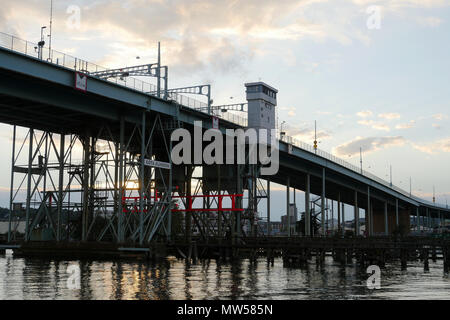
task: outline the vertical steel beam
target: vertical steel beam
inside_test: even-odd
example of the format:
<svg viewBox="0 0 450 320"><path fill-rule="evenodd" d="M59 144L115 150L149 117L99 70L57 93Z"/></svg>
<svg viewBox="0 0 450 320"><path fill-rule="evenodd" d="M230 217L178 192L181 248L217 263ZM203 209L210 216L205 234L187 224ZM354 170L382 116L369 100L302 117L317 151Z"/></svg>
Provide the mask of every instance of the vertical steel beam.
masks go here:
<svg viewBox="0 0 450 320"><path fill-rule="evenodd" d="M57 220L57 233L56 231L57 237L57 241L61 241L61 227L63 200L64 177L65 149L65 135L61 133L60 137L60 141L59 162L59 174L58 193L58 197Z"/></svg>
<svg viewBox="0 0 450 320"><path fill-rule="evenodd" d="M91 150L89 133L87 131L83 140L84 158L84 165L82 186L83 192L83 200L82 223L82 241L87 241L88 224L89 224L88 217L89 219L89 184L90 158L91 160L90 153Z"/></svg>
<svg viewBox="0 0 450 320"><path fill-rule="evenodd" d="M172 143L172 139L169 138L169 161L170 165L169 176L168 190L169 194L168 199L169 203L168 216L168 226L167 235L168 241L171 241L172 233L172 204L173 178L173 169L172 158L171 156L173 144ZM209 216L208 218L208 224L209 222Z"/></svg>
<svg viewBox="0 0 450 320"><path fill-rule="evenodd" d="M11 242L12 238L11 228L13 212L13 205L14 191L13 193L14 185L14 175L15 157L15 153L16 133L16 127L14 124L13 128L13 132L12 151L11 174L10 191L10 207L9 205L10 211L9 215L8 234L8 242Z"/></svg>
<svg viewBox="0 0 450 320"><path fill-rule="evenodd" d="M192 170L191 166L186 166L185 170L187 170L186 175L186 195L188 210L185 214L185 231L186 241L189 245L191 242L192 220L192 212L190 211L191 207L191 205L192 197L191 197Z"/></svg>
<svg viewBox="0 0 450 320"><path fill-rule="evenodd" d="M124 186L124 176L125 166L124 162L125 150L124 151L125 145L125 122L123 114L120 118L120 122L119 153L119 169L118 167L119 175L119 192L118 207L117 218L118 224L117 228L118 238L118 243L124 242L123 218L123 208Z"/></svg>
<svg viewBox="0 0 450 320"><path fill-rule="evenodd" d="M368 186L367 191L368 196L367 201L366 221L366 234L369 236L371 236L371 224L372 226L370 207L371 209L370 192L370 186Z"/></svg>
<svg viewBox="0 0 450 320"><path fill-rule="evenodd" d="M387 201L385 201L384 206L384 216L385 220L384 218L385 228L385 235L387 236L389 235L388 218L388 205Z"/></svg>
<svg viewBox="0 0 450 320"><path fill-rule="evenodd" d="M115 142L114 145L114 215L116 215L117 220L118 218L119 206L119 195L119 184L118 179L119 181L119 156L120 158L119 152L120 154L119 147L119 143ZM119 242L119 235L117 231L117 237L116 241Z"/></svg>
<svg viewBox="0 0 450 320"><path fill-rule="evenodd" d="M218 236L222 238L223 232L222 213L223 212L219 211L217 213L217 222ZM221 190L221 175L220 164L216 164L217 170L217 193L220 200ZM253 229L253 224L252 226L252 231Z"/></svg>
<svg viewBox="0 0 450 320"><path fill-rule="evenodd" d="M342 234L344 237L345 233L345 204L346 203L342 202Z"/></svg>
<svg viewBox="0 0 450 320"><path fill-rule="evenodd" d="M370 215L371 227L371 234L373 237L374 233L374 217L373 200L371 203Z"/></svg>
<svg viewBox="0 0 450 320"><path fill-rule="evenodd" d="M334 200L331 200L331 218L332 226L331 230L332 228L332 232L334 235Z"/></svg>
<svg viewBox="0 0 450 320"><path fill-rule="evenodd" d="M322 236L326 236L325 223L325 202L326 192L325 187L326 189L326 178L325 174L326 174L325 168L322 168L322 185L321 204L321 220Z"/></svg>
<svg viewBox="0 0 450 320"><path fill-rule="evenodd" d="M29 221L30 217L31 201L31 182L33 155L33 147L34 133L34 129L31 128L29 131L29 144L28 165L27 188L26 209L26 219L25 240L26 242L30 240L30 231L29 229L30 225Z"/></svg>
<svg viewBox="0 0 450 320"><path fill-rule="evenodd" d="M305 200L305 236L311 236L311 223L310 204L310 175L308 172L306 175Z"/></svg>
<svg viewBox="0 0 450 320"><path fill-rule="evenodd" d="M339 235L342 231L341 230L341 199L340 201L341 197L340 193L339 191L338 196L337 208L338 210L338 233Z"/></svg>
<svg viewBox="0 0 450 320"><path fill-rule="evenodd" d="M399 206L398 199L396 199L396 226L398 230L399 227Z"/></svg>
<svg viewBox="0 0 450 320"><path fill-rule="evenodd" d="M139 204L140 208L139 213L139 244L143 246L144 236L144 207L145 175L145 167L146 145L146 111L143 111L141 121L141 148L140 175L139 179L140 189L140 195Z"/></svg>
<svg viewBox="0 0 450 320"><path fill-rule="evenodd" d="M420 232L420 220L419 207L417 207L416 210L416 226L417 232Z"/></svg>
<svg viewBox="0 0 450 320"><path fill-rule="evenodd" d="M242 165L238 164L236 166L237 175L236 176L236 180L237 194L243 194L242 177ZM236 235L236 239L240 239L241 235L241 212L236 212L235 215L236 219L235 224ZM237 200L237 208L242 209L243 207L243 201L242 197L238 197Z"/></svg>
<svg viewBox="0 0 450 320"><path fill-rule="evenodd" d="M295 233L297 218L298 218L297 215L296 197L296 188L293 188L293 204L294 202L293 211L294 233Z"/></svg>
<svg viewBox="0 0 450 320"><path fill-rule="evenodd" d="M270 179L267 179L267 228L268 236L271 236L272 227L271 224L270 199Z"/></svg>
<svg viewBox="0 0 450 320"><path fill-rule="evenodd" d="M291 225L290 206L290 177L287 177L286 192L286 198L287 216L287 225L288 237L292 236L291 235Z"/></svg>
<svg viewBox="0 0 450 320"><path fill-rule="evenodd" d="M358 193L355 189L355 194L354 198L355 198L354 210L355 210L354 214L355 220L355 235L358 236L359 236L360 225L359 224L359 216L358 199Z"/></svg>

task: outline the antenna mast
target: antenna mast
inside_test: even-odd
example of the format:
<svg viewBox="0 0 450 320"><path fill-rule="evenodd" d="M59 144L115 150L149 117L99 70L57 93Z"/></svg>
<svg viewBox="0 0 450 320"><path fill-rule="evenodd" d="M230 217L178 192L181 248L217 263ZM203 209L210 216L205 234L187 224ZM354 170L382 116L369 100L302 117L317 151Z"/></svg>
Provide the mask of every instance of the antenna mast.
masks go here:
<svg viewBox="0 0 450 320"><path fill-rule="evenodd" d="M53 12L53 0L51 0L50 16L49 33L49 55L48 59L51 60L52 44L52 30Z"/></svg>

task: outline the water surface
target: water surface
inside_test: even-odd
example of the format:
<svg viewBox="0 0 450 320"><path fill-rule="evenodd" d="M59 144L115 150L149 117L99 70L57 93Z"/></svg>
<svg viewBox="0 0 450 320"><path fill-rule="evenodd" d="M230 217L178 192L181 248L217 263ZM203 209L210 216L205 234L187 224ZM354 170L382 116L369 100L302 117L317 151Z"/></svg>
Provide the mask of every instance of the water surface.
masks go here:
<svg viewBox="0 0 450 320"><path fill-rule="evenodd" d="M215 260L202 261L196 264L187 264L183 261L170 258L158 263L119 261L50 260L31 258L16 258L8 251L6 255L0 256L0 299L68 299L72 300L89 299L113 300L120 299L150 299L154 300L167 299L332 299L450 299L450 277L443 274L442 261L430 262L430 272L424 272L421 262L408 264L408 271L401 271L399 263L388 264L382 272L380 290L369 290L366 285L367 275L354 264L343 267L333 261L331 257L327 257L325 268L318 268L313 261L305 268L284 268L281 259L276 259L273 266L269 266L263 258L252 264L247 260L232 263L219 263ZM67 272L78 268L80 274L79 281L69 281L77 278Z"/></svg>

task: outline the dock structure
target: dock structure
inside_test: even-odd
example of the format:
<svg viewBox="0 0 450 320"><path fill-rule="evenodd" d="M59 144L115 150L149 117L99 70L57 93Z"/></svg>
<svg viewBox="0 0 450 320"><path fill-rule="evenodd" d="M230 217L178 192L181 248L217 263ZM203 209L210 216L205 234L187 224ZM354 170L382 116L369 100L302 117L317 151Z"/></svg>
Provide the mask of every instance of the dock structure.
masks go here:
<svg viewBox="0 0 450 320"><path fill-rule="evenodd" d="M225 141L229 130L255 129L259 133L276 129L277 90L262 82L246 83L247 102L222 106L213 106L211 85L199 85L173 89L169 88L168 67L161 65L161 61L147 65L109 70L83 60L53 51L45 61L33 51L34 44L3 34L0 41L0 123L12 125L12 140L9 231L2 245L16 245L17 254L29 254L46 251L50 255L56 252L77 248L76 252L97 251L142 254L149 254L175 251L185 256L200 256L221 251L234 257L248 250L255 257L262 249L270 261L277 252L293 252L291 256L308 257L315 249L322 262L325 254L331 252L340 260L366 256L370 250L379 250L383 257L389 250L398 249L404 262L412 251L424 254L436 246L448 257L448 241L423 237L410 237L412 219L417 235L425 228L444 226L450 217L450 208L417 197L367 172L317 148L291 138L283 132L269 133L269 154L278 153L276 174L267 174L268 164L250 161L250 143L244 143L243 163L236 161L237 155L224 148L223 156L232 162L207 162L201 156L209 143L192 144L186 155L190 163L173 163L172 154L181 137L174 141L174 132L186 132L194 139L212 130ZM287 237L274 237L271 231L270 205L266 205L267 212L261 212L261 202L270 203L270 183L286 185ZM339 218L354 216L353 238L346 238L343 218L339 239L332 238L326 219L330 202L337 205ZM298 222L289 214L296 197L289 197L292 190L305 191L305 207L302 220ZM147 76L157 80L156 86L131 76ZM359 217L365 217L365 232L363 236ZM26 225L23 234L18 231L18 224L24 221ZM260 221L267 222L267 232L261 232ZM192 94L207 99L204 103L193 99ZM344 205L354 207L353 213L344 212Z"/></svg>

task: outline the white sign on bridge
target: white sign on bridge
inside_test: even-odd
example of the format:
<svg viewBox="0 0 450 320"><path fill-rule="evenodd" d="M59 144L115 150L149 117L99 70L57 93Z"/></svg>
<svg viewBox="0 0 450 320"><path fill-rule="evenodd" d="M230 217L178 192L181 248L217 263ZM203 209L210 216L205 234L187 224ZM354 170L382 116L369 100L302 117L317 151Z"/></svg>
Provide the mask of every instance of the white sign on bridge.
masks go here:
<svg viewBox="0 0 450 320"><path fill-rule="evenodd" d="M155 161L155 160L144 159L144 165L146 166L159 168L169 170L171 169L171 164L166 162Z"/></svg>

